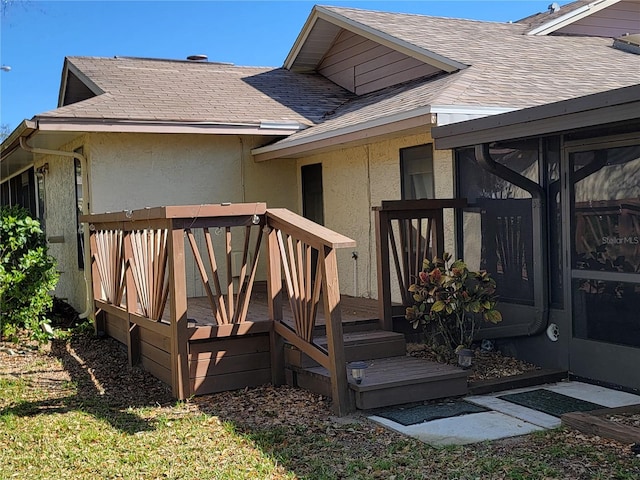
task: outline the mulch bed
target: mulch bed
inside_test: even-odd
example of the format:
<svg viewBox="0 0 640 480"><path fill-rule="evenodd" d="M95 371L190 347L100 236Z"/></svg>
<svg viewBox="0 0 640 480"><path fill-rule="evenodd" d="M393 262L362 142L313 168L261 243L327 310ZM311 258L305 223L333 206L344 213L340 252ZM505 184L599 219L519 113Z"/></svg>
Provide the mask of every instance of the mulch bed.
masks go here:
<svg viewBox="0 0 640 480"><path fill-rule="evenodd" d="M505 356L499 351L484 351L477 347L474 352L474 356L468 378L470 382L508 377L513 376L540 369L538 366L511 357ZM420 343L408 343L407 348L408 355L420 358L424 358L436 362L442 361L442 358L426 344ZM455 366L458 361L454 358L447 362Z"/></svg>

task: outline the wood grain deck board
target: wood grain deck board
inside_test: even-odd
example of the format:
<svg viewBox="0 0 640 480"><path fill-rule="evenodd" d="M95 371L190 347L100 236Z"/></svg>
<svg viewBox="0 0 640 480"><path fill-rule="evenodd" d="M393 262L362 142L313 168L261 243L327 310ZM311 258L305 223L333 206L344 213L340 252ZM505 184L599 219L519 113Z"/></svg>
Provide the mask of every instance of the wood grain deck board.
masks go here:
<svg viewBox="0 0 640 480"><path fill-rule="evenodd" d="M377 300L371 299L341 296L340 307L343 324L357 321L378 319ZM187 314L190 319L195 320L195 326L208 325L215 325L216 322L207 297L193 297L187 299ZM259 292L253 292L249 306L247 317L248 321L256 322L269 320L269 313L266 293ZM288 301L283 301L283 321L293 326L293 318ZM322 302L320 302L316 322L317 326L324 325L325 321ZM162 319L169 322L169 309L165 309Z"/></svg>
<svg viewBox="0 0 640 480"><path fill-rule="evenodd" d="M359 385L350 378L350 388L358 392L362 392L384 388L396 387L418 383L427 383L449 379L466 378L469 373L456 367L407 356L400 356L368 361L369 366L366 372L365 380ZM324 367L313 367L305 370L313 374L320 375L329 375Z"/></svg>

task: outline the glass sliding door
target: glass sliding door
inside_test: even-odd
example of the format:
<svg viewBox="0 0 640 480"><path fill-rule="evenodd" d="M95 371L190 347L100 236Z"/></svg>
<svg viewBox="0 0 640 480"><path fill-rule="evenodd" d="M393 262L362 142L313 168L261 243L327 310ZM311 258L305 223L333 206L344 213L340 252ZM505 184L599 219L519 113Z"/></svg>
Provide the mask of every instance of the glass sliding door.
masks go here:
<svg viewBox="0 0 640 480"><path fill-rule="evenodd" d="M567 149L570 203L566 212L570 219L570 231L567 243L570 247L570 291L572 311L572 335L570 351L571 370L577 375L597 380L601 378L631 388L640 388L640 286L640 138Z"/></svg>

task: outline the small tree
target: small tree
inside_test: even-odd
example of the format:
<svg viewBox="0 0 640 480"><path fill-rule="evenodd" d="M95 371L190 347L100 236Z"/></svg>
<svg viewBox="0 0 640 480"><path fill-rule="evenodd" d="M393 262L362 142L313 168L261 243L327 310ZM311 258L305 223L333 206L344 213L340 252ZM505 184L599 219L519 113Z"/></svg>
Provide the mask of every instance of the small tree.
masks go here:
<svg viewBox="0 0 640 480"><path fill-rule="evenodd" d="M414 328L422 324L428 333L433 336L432 342L444 346L450 355L457 349L471 346L476 329L478 317L482 316L485 321L496 324L502 320L500 312L495 309L497 303L496 286L495 282L486 271L473 272L469 270L466 264L460 260L453 261L450 254L444 253L443 258L425 259L416 283L410 286L409 291L413 294L414 304L406 309L406 318L412 323Z"/></svg>
<svg viewBox="0 0 640 480"><path fill-rule="evenodd" d="M49 321L45 314L51 309L53 300L49 293L56 286L59 276L55 268L55 259L48 255L45 237L38 221L31 218L28 211L20 207L1 207L0 212L0 338L15 335L18 329L25 328L33 339L43 341L49 339Z"/></svg>

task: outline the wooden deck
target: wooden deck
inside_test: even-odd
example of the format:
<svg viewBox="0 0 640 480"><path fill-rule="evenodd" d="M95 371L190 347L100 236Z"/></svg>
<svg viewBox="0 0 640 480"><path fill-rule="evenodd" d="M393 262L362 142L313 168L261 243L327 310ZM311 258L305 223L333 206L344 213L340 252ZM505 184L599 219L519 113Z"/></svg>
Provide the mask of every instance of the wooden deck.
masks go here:
<svg viewBox="0 0 640 480"><path fill-rule="evenodd" d="M388 281L378 286L385 302L382 315L377 300L340 296L336 249L353 248L356 242L285 209L268 209L264 203L167 206L125 212L84 215L80 221L90 224L91 270L96 316L95 331L112 337L125 344L131 366L140 363L147 370L170 385L176 398L261 385L289 383L319 389L331 397L334 414L345 415L357 407L362 408L458 394L467 388L465 372L443 375L416 365L407 355L404 335L390 330L393 314ZM413 273L422 251L438 251L442 244L442 209L450 204L414 202L412 212L395 216L396 204L383 206L382 212L389 214L385 225L393 232L392 220L415 219L405 225L406 235L398 240L378 234L384 245L393 244L393 265L400 265L405 283ZM356 386L348 379L348 362L355 360L375 361L370 367L368 381ZM202 298L188 298L187 272L201 282ZM260 251L266 256L266 272L257 268ZM321 366L326 376L309 371L305 367ZM389 251L385 259L378 259L379 266L390 264ZM419 378L400 378L421 371ZM399 316L404 314L403 306L395 306Z"/></svg>
<svg viewBox="0 0 640 480"><path fill-rule="evenodd" d="M374 320L378 319L378 304L376 299L359 298L342 295L340 304L343 324ZM217 325L207 297L194 297L187 299L187 311L190 327L207 326ZM257 322L269 320L267 292L262 289L258 289L252 295L247 316L247 322ZM288 301L283 301L283 319L288 325L293 325L293 317ZM322 305L320 303L316 320L316 326L322 326L326 323ZM164 312L163 321L169 321L169 311Z"/></svg>

